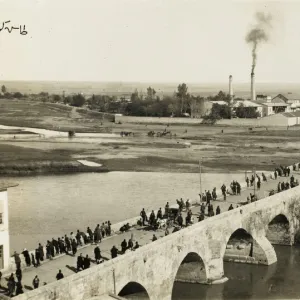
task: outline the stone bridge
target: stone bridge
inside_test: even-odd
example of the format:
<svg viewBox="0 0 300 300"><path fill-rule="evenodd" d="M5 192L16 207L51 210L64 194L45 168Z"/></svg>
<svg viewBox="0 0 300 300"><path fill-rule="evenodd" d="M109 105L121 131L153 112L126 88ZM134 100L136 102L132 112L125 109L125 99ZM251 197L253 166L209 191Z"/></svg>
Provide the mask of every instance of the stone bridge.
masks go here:
<svg viewBox="0 0 300 300"><path fill-rule="evenodd" d="M184 281L185 277L191 283L195 277L195 282L199 282L199 277L204 284L222 283L225 279L223 266L223 262L228 242L235 232L242 229L252 236L251 249L249 256L252 263L267 265L271 265L277 261L276 253L268 238L269 224L280 216L288 224L286 234L288 238L282 239L276 235L272 236L272 243L293 245L299 228L300 210L300 186L280 193L207 219L140 248L133 252L130 252L92 268L85 270L56 282L19 296L15 299L45 300L54 299L64 300L101 299L119 299L139 287L143 287L147 294L147 298L153 300L171 300L174 281L179 279ZM187 268L188 272L183 271L190 262L197 267Z"/></svg>

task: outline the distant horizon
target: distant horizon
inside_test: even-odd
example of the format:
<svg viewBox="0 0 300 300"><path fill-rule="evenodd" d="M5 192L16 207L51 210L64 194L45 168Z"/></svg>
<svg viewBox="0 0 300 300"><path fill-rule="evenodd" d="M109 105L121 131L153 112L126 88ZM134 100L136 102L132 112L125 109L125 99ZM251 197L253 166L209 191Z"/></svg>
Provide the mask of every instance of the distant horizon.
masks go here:
<svg viewBox="0 0 300 300"><path fill-rule="evenodd" d="M100 81L90 80L49 80L29 80L25 79L11 80L7 79L9 80L0 80L0 83L7 82L30 82L32 83L37 82L41 83L45 82L70 83L125 83L130 84L134 83L141 84L179 84L183 83L195 85L201 85L210 84L214 85L219 84L227 84L229 83L228 79L227 81L197 81L183 81L185 80L179 81L156 81L152 80L146 81L139 81L135 80L135 81L109 80L105 81L99 80ZM255 83L256 85L265 84L298 84L300 85L300 81L287 82L279 81L256 81ZM249 84L250 86L250 78L249 81L235 81L233 75L233 85L236 84ZM300 86L299 87L300 90Z"/></svg>

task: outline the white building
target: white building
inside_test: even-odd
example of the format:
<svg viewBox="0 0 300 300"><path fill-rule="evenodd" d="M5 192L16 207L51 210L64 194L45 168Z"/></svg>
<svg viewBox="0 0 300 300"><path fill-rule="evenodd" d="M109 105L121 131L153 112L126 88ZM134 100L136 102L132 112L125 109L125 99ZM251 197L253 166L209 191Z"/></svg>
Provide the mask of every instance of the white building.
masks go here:
<svg viewBox="0 0 300 300"><path fill-rule="evenodd" d="M248 100L235 100L231 106L234 113L236 109L242 105L243 107L248 108L252 107L253 108L258 112L261 117L263 114L263 109L262 105L256 102Z"/></svg>
<svg viewBox="0 0 300 300"><path fill-rule="evenodd" d="M10 258L10 252L9 231L9 225L8 204L8 195L7 190L9 187L16 186L16 184L14 184L0 183L0 269L2 272L8 269L10 266L11 259Z"/></svg>

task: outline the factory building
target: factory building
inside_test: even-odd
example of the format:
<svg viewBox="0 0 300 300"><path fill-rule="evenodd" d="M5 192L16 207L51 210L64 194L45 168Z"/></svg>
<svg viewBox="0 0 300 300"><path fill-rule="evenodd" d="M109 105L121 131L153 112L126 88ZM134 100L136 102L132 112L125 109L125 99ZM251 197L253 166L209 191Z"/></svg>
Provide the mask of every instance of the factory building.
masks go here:
<svg viewBox="0 0 300 300"><path fill-rule="evenodd" d="M233 104L232 102L231 106L233 113L234 113L237 108L242 105L247 108L255 108L255 111L257 111L261 117L263 114L263 106L261 104L254 102L256 101L244 100L235 100L237 101L233 101Z"/></svg>

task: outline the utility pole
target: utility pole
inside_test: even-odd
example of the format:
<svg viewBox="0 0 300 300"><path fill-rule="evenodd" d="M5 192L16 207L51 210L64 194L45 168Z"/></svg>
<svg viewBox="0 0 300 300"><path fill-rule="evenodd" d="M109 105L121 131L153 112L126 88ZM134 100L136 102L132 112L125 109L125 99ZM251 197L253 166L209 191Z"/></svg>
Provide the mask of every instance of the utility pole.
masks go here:
<svg viewBox="0 0 300 300"><path fill-rule="evenodd" d="M256 195L256 193L255 195L256 191L256 170L254 166L253 170L254 178L254 199Z"/></svg>
<svg viewBox="0 0 300 300"><path fill-rule="evenodd" d="M202 200L202 177L201 175L202 171L201 173L202 169L202 157L200 161L199 159L199 172L200 186L200 200Z"/></svg>
<svg viewBox="0 0 300 300"><path fill-rule="evenodd" d="M115 274L115 270L114 269L112 270L113 274L113 279L114 291L115 296L116 294L116 285Z"/></svg>

